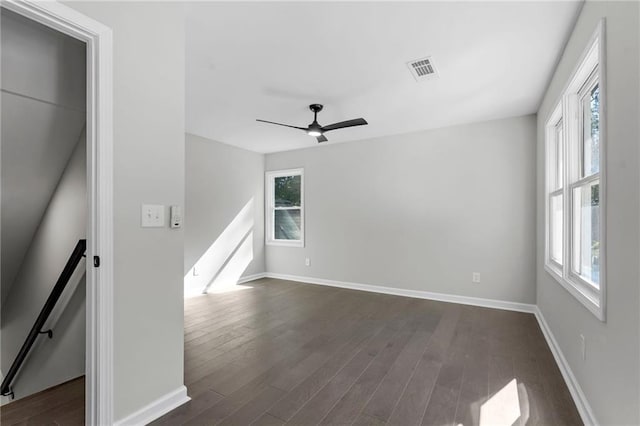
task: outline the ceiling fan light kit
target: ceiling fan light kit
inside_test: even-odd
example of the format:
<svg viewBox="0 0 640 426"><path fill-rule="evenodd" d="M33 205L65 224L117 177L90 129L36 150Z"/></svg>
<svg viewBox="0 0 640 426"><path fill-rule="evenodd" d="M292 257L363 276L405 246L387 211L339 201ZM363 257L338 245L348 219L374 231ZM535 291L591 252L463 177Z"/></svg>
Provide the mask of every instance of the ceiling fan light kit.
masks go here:
<svg viewBox="0 0 640 426"><path fill-rule="evenodd" d="M314 121L305 128L265 120L257 119L256 121L288 127L305 131L309 135L315 137L319 143L324 142L328 140L324 135L326 132L339 129L364 125L368 124L366 120L362 118L354 119L331 124L326 126L321 126L317 120L317 114L323 109L323 105L319 104L312 104L308 107L314 114Z"/></svg>

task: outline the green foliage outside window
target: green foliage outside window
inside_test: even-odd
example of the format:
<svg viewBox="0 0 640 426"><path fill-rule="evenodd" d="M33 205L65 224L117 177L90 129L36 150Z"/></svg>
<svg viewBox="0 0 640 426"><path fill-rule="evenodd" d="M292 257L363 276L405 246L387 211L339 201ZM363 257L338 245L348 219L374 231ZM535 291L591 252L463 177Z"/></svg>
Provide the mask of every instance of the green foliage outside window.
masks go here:
<svg viewBox="0 0 640 426"><path fill-rule="evenodd" d="M275 207L299 207L301 204L301 175L296 175L294 176L288 176L276 177L274 182L275 194Z"/></svg>

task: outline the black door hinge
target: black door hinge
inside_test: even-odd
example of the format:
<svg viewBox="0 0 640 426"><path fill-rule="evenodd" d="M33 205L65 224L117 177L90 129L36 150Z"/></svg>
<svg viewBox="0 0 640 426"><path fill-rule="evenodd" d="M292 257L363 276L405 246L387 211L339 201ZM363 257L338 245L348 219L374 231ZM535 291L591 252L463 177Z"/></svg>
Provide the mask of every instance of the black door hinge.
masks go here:
<svg viewBox="0 0 640 426"><path fill-rule="evenodd" d="M100 260L99 256L93 256L93 261L94 267L99 267L100 265Z"/></svg>

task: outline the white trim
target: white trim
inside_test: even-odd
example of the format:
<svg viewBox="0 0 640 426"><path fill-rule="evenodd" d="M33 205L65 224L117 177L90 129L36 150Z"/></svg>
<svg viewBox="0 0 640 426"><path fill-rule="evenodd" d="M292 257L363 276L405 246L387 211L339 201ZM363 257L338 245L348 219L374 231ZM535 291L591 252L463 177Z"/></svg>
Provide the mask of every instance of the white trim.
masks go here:
<svg viewBox="0 0 640 426"><path fill-rule="evenodd" d="M112 57L112 33L111 29L65 5L54 1L41 2L34 0L5 0L0 5L5 8L84 42L87 46L87 180L88 186L87 260L99 255L102 262L99 268L88 268L86 276L87 289L86 390L86 423L93 425L111 425L113 416L113 221L113 135L112 98L113 94Z"/></svg>
<svg viewBox="0 0 640 426"><path fill-rule="evenodd" d="M585 425L598 425L592 409L560 348L551 330L538 306L535 306L534 313L550 349L565 381L582 419Z"/></svg>
<svg viewBox="0 0 640 426"><path fill-rule="evenodd" d="M266 273L256 273L258 274L254 274L246 276L241 277L238 281L237 284L241 284L260 279L268 277Z"/></svg>
<svg viewBox="0 0 640 426"><path fill-rule="evenodd" d="M126 417L115 422L113 426L132 426L145 425L159 418L165 414L188 402L192 399L187 396L187 387L181 386L175 390L164 395Z"/></svg>
<svg viewBox="0 0 640 426"><path fill-rule="evenodd" d="M298 247L305 247L305 223L304 178L304 168L291 169L270 171L265 171L265 244L271 246ZM276 177L291 176L299 175L301 179L300 207L290 208L285 208L282 210L293 209L299 209L301 213L300 233L300 240L275 240L273 233L273 217L275 210L272 183Z"/></svg>
<svg viewBox="0 0 640 426"><path fill-rule="evenodd" d="M424 299L490 308L529 313L535 313L535 305L523 303L481 298L456 295L439 293L374 285L339 281L309 277L290 275L266 272L266 277L270 278L294 281L303 283L314 284L378 293Z"/></svg>

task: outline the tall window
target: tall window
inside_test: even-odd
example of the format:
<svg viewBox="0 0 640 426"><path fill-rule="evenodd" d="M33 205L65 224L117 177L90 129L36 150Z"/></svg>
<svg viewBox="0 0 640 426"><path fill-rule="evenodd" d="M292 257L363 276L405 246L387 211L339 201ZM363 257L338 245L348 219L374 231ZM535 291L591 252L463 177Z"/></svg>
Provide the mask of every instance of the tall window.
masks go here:
<svg viewBox="0 0 640 426"><path fill-rule="evenodd" d="M267 244L300 247L304 247L304 202L303 169L296 169L270 172L266 172L266 200L267 210L266 214Z"/></svg>
<svg viewBox="0 0 640 426"><path fill-rule="evenodd" d="M603 321L605 316L604 267L604 224L603 220L604 196L601 172L603 164L602 101L603 65L600 61L602 25L599 25L582 59L567 86L558 105L547 120L546 129L546 160L545 164L546 186L546 254L545 267L561 284L599 318Z"/></svg>

